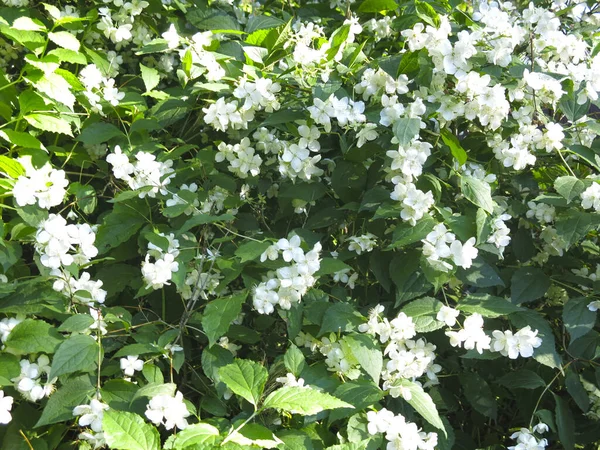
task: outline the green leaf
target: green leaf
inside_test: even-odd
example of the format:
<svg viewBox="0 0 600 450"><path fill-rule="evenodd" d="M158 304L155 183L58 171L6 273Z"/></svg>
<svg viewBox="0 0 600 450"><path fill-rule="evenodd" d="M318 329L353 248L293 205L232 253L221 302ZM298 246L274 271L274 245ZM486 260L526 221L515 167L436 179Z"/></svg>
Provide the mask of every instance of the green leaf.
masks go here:
<svg viewBox="0 0 600 450"><path fill-rule="evenodd" d="M87 65L87 59L83 53L76 51L70 50L63 48L58 48L48 52L48 56L53 56L57 57L60 62L66 62L74 64Z"/></svg>
<svg viewBox="0 0 600 450"><path fill-rule="evenodd" d="M334 396L339 399L353 405L356 409L340 408L330 412L329 421L331 423L339 419L344 418L355 412L366 408L377 403L385 396L385 392L381 390L377 384L370 380L362 379L351 381L346 381L335 389Z"/></svg>
<svg viewBox="0 0 600 450"><path fill-rule="evenodd" d="M21 132L8 129L0 130L0 137L17 146L25 148L38 149L46 151L45 147L37 138L26 132ZM14 161L15 165L19 163Z"/></svg>
<svg viewBox="0 0 600 450"><path fill-rule="evenodd" d="M282 443L269 429L257 423L249 423L244 425L242 429L233 434L229 440L243 446L247 446L258 447L264 449L268 449L275 448Z"/></svg>
<svg viewBox="0 0 600 450"><path fill-rule="evenodd" d="M342 341L342 347L345 354L348 353L352 355L360 365L363 370L372 378L374 382L378 384L383 366L383 355L379 344L373 340L373 338L365 334L352 334L344 337Z"/></svg>
<svg viewBox="0 0 600 450"><path fill-rule="evenodd" d="M420 385L405 379L400 379L399 381L394 383L394 386L401 386L409 391L410 391L411 397L407 402L428 422L433 426L442 431L446 435L445 427L438 412L435 404L429 394L426 393Z"/></svg>
<svg viewBox="0 0 600 450"><path fill-rule="evenodd" d="M116 204L112 211L105 216L97 232L95 245L98 249L99 254L103 254L109 249L115 247L124 242L137 233L137 231L147 222L143 212L147 209L145 204L142 200L136 199L130 201Z"/></svg>
<svg viewBox="0 0 600 450"><path fill-rule="evenodd" d="M16 179L20 176L25 174L25 170L19 162L14 159L7 157L3 155L0 155L0 172L1 172L7 175L11 178Z"/></svg>
<svg viewBox="0 0 600 450"><path fill-rule="evenodd" d="M538 299L546 293L551 284L549 277L545 275L541 269L532 267L523 267L515 271L511 279L511 301L516 304L527 303Z"/></svg>
<svg viewBox="0 0 600 450"><path fill-rule="evenodd" d="M284 355L284 364L287 370L293 374L298 378L304 369L305 365L305 358L303 354L297 346L292 343Z"/></svg>
<svg viewBox="0 0 600 450"><path fill-rule="evenodd" d="M191 229L199 225L201 225L218 222L228 222L233 220L236 218L231 214L226 213L218 216L213 216L204 214L200 214L196 215L189 219L179 228L182 233Z"/></svg>
<svg viewBox="0 0 600 450"><path fill-rule="evenodd" d="M76 99L71 91L71 87L68 81L63 77L57 73L46 73L33 83L37 90L54 100L65 105L72 110L74 106ZM25 116L25 119L29 121L27 118L32 116ZM56 132L58 130L46 130ZM51 119L47 119L55 123L57 122L51 120ZM57 119L58 121L62 121L62 119ZM70 124L69 126L69 132L70 134ZM66 127L62 127L66 130ZM66 132L62 134L68 134Z"/></svg>
<svg viewBox="0 0 600 450"><path fill-rule="evenodd" d="M95 371L97 366L99 347L97 342L91 336L85 335L74 335L62 343L58 348L52 362L51 371L49 377L50 379L62 375L80 371L85 372Z"/></svg>
<svg viewBox="0 0 600 450"><path fill-rule="evenodd" d="M413 250L403 254L395 256L389 266L389 276L396 286L396 299L395 308L414 298L424 295L431 287L431 286L422 272L417 270L406 270L405 268L411 265L420 258L420 251Z"/></svg>
<svg viewBox="0 0 600 450"><path fill-rule="evenodd" d="M89 185L84 185L80 183L76 182L74 183L70 183L68 188L68 192L74 194L76 198L77 206L86 214L91 214L96 208L98 200L93 186Z"/></svg>
<svg viewBox="0 0 600 450"><path fill-rule="evenodd" d="M200 30L228 30L239 31L240 28L238 22L233 18L219 9L215 8L204 9L196 8L188 11L186 18L189 22Z"/></svg>
<svg viewBox="0 0 600 450"><path fill-rule="evenodd" d="M348 332L355 331L358 325L365 322L365 318L353 308L350 304L344 303L336 303L329 307L324 314L320 330L318 335L321 336L324 334L332 332Z"/></svg>
<svg viewBox="0 0 600 450"><path fill-rule="evenodd" d="M565 450L575 450L575 423L573 415L568 405L567 401L562 398L553 392L552 391L556 404L556 409L555 413L556 417L556 424L558 429L558 433L561 443Z"/></svg>
<svg viewBox="0 0 600 450"><path fill-rule="evenodd" d="M258 404L268 377L268 372L263 366L255 362L249 360L235 359L234 362L223 367L219 371L219 376L222 382L226 384L228 388L236 394L244 398L256 407Z"/></svg>
<svg viewBox="0 0 600 450"><path fill-rule="evenodd" d="M49 324L41 320L26 319L14 327L6 341L7 350L14 354L21 355L33 353L45 353L50 354L54 353L56 349L63 339L62 335L59 334L56 329Z"/></svg>
<svg viewBox="0 0 600 450"><path fill-rule="evenodd" d="M131 402L139 398L145 397L150 398L159 395L174 396L177 389L177 385L173 383L157 383L153 382L147 384L136 391L131 400Z"/></svg>
<svg viewBox="0 0 600 450"><path fill-rule="evenodd" d="M248 294L244 293L223 298L219 298L208 303L202 317L202 327L208 338L210 346L214 345L219 338L226 334L231 324L237 317L241 311L242 306Z"/></svg>
<svg viewBox="0 0 600 450"><path fill-rule="evenodd" d="M409 224L403 223L397 225L394 231L391 243L388 248L393 249L400 248L420 241L426 237L433 229L437 223L431 216L427 215L421 219L413 226Z"/></svg>
<svg viewBox="0 0 600 450"><path fill-rule="evenodd" d="M338 259L334 258L325 257L321 259L320 264L319 270L316 272L316 276L320 276L333 274L342 270L351 269L351 267L342 261Z"/></svg>
<svg viewBox="0 0 600 450"><path fill-rule="evenodd" d="M570 210L556 218L555 226L557 233L565 242L567 248L583 239L592 229L596 229L600 224L600 214L587 213L576 210Z"/></svg>
<svg viewBox="0 0 600 450"><path fill-rule="evenodd" d="M447 129L443 129L441 132L441 136L443 141L450 149L452 154L459 164L461 166L465 164L468 158L467 153L461 145L457 137L451 132Z"/></svg>
<svg viewBox="0 0 600 450"><path fill-rule="evenodd" d="M147 67L140 63L139 64L143 81L147 92L151 91L159 84L160 80L159 72L156 69Z"/></svg>
<svg viewBox="0 0 600 450"><path fill-rule="evenodd" d="M267 242L248 241L237 248L235 252L235 256L239 257L241 263L254 260L258 258L271 244L270 242L266 241Z"/></svg>
<svg viewBox="0 0 600 450"><path fill-rule="evenodd" d="M73 378L68 380L54 393L50 396L38 421L35 426L35 428L68 420L73 420L73 408L76 406L89 403L88 397L95 391L95 387L91 382L89 376L81 376L83 377Z"/></svg>
<svg viewBox="0 0 600 450"><path fill-rule="evenodd" d="M398 8L398 4L393 0L364 0L360 5L358 9L358 13L378 13L384 11L390 11L394 10Z"/></svg>
<svg viewBox="0 0 600 450"><path fill-rule="evenodd" d="M510 389L533 389L542 388L546 386L545 382L539 375L532 371L527 369L521 369L516 371L510 372L498 379L497 382L502 385Z"/></svg>
<svg viewBox="0 0 600 450"><path fill-rule="evenodd" d="M193 449L208 448L216 444L219 437L219 429L212 425L205 423L199 423L188 426L183 430L179 431L169 446L165 446L165 448L176 450L195 448Z"/></svg>
<svg viewBox="0 0 600 450"><path fill-rule="evenodd" d="M554 187L556 191L570 203L574 199L580 195L586 188L584 183L580 180L575 177L571 176L564 176L556 179L554 183Z"/></svg>
<svg viewBox="0 0 600 450"><path fill-rule="evenodd" d="M581 381L578 374L573 370L571 365L566 371L565 384L567 391L571 396L580 409L585 413L589 411L590 405L590 398Z"/></svg>
<svg viewBox="0 0 600 450"><path fill-rule="evenodd" d="M457 309L470 314L477 313L481 314L483 317L494 318L503 316L525 310L519 306L518 306L503 298L492 296L488 294L472 294L460 300L457 306Z"/></svg>
<svg viewBox="0 0 600 450"><path fill-rule="evenodd" d="M66 120L47 114L34 113L24 116L24 119L32 126L40 130L72 136L71 126Z"/></svg>
<svg viewBox="0 0 600 450"><path fill-rule="evenodd" d="M299 430L293 429L282 429L281 431L277 431L277 436L284 442L280 448L282 450L314 450L311 439L309 435Z"/></svg>
<svg viewBox="0 0 600 450"><path fill-rule="evenodd" d="M135 394L139 388L136 384L120 379L113 379L104 383L101 389L102 400L110 406L111 408L119 410L127 410Z"/></svg>
<svg viewBox="0 0 600 450"><path fill-rule="evenodd" d="M420 129L420 119L412 118L401 118L394 123L393 127L393 131L395 136L399 141L399 145L404 147L408 145L419 133Z"/></svg>
<svg viewBox="0 0 600 450"><path fill-rule="evenodd" d="M589 298L580 297L579 298L569 299L565 304L563 308L562 318L566 329L569 333L571 342L586 334L593 329L596 321L596 313L589 310L587 306L590 302Z"/></svg>
<svg viewBox="0 0 600 450"><path fill-rule="evenodd" d="M284 21L274 16L262 15L252 15L248 20L245 31L250 34L258 30L265 30L274 28L285 24Z"/></svg>
<svg viewBox="0 0 600 450"><path fill-rule="evenodd" d="M27 31L46 31L46 27L38 20L34 20L29 17L23 16L16 19L12 24L12 28L16 30Z"/></svg>
<svg viewBox="0 0 600 450"><path fill-rule="evenodd" d="M437 313L440 311L443 304L437 299L430 297L424 297L411 302L402 308L402 311L408 316L412 318L417 332L421 333L433 331L441 328L446 325L444 323L436 320Z"/></svg>
<svg viewBox="0 0 600 450"><path fill-rule="evenodd" d="M479 287L505 286L504 282L500 276L496 267L488 263L479 255L472 263L471 267L468 269L458 268L457 273L457 278L467 285Z"/></svg>
<svg viewBox="0 0 600 450"><path fill-rule="evenodd" d="M145 422L143 418L136 414L110 409L104 412L102 423L103 432L107 443L110 448L122 450L160 450L161 446L159 433L155 427Z"/></svg>
<svg viewBox="0 0 600 450"><path fill-rule="evenodd" d="M151 363L145 363L142 370L143 377L150 383L163 384L164 382L164 377L160 368L155 365Z"/></svg>
<svg viewBox="0 0 600 450"><path fill-rule="evenodd" d="M577 93L573 93L567 96L563 96L559 104L561 110L570 122L574 122L581 118L588 113L590 106L589 100L582 104L577 103Z"/></svg>
<svg viewBox="0 0 600 450"><path fill-rule="evenodd" d="M495 420L497 416L497 404L494 396L487 382L479 375L473 372L466 372L461 375L460 380L463 387L463 391L466 398L474 409L483 415L492 419Z"/></svg>
<svg viewBox="0 0 600 450"><path fill-rule="evenodd" d="M6 353L0 353L0 386L11 386L14 384L11 380L20 376L21 372L20 364L19 361L21 360L14 355Z"/></svg>
<svg viewBox="0 0 600 450"><path fill-rule="evenodd" d="M80 43L78 39L72 34L66 31L60 31L58 32L52 32L48 33L48 38L57 45L66 49L74 51L78 51L80 48Z"/></svg>
<svg viewBox="0 0 600 450"><path fill-rule="evenodd" d="M88 145L94 145L106 142L115 137L125 137L125 135L113 124L102 122L96 122L85 127L76 139L76 140Z"/></svg>
<svg viewBox="0 0 600 450"><path fill-rule="evenodd" d="M269 394L262 405L262 409L272 408L283 410L292 414L313 415L325 410L340 408L354 408L354 406L328 394L316 390L309 387L283 387Z"/></svg>
<svg viewBox="0 0 600 450"><path fill-rule="evenodd" d="M130 344L123 347L113 355L113 358L125 357L127 356L134 355L155 354L161 353L161 348L160 348L154 344L143 344L140 343L136 344Z"/></svg>
<svg viewBox="0 0 600 450"><path fill-rule="evenodd" d="M488 183L471 176L461 176L461 190L466 199L475 205L480 207L485 211L489 213L493 213L494 205L491 195L491 189Z"/></svg>

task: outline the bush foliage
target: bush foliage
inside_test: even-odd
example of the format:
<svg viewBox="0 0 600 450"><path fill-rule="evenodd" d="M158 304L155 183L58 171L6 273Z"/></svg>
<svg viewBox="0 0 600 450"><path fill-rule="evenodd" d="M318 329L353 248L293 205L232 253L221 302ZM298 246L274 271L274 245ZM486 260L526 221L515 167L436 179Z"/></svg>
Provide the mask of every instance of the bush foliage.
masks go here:
<svg viewBox="0 0 600 450"><path fill-rule="evenodd" d="M0 11L0 204L0 448L37 450L110 448L127 450L190 449L495 449L590 448L600 441L600 337L596 323L599 287L600 167L600 101L599 3L565 0L506 3L451 0L212 1L200 0L116 0L36 3L30 0L2 0Z"/></svg>

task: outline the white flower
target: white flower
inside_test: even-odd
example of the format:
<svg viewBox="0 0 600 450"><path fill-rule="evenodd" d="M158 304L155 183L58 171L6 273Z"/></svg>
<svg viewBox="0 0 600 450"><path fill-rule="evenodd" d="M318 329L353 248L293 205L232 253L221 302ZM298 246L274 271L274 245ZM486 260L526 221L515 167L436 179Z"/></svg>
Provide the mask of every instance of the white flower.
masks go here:
<svg viewBox="0 0 600 450"><path fill-rule="evenodd" d="M139 359L137 355L133 356L134 355L130 355L125 358L120 358L120 366L121 370L123 370L125 375L129 376L133 376L136 371L140 371L143 369L144 361Z"/></svg>
<svg viewBox="0 0 600 450"><path fill-rule="evenodd" d="M0 342L5 343L14 327L24 320L24 318L19 316L14 318L3 318L0 322Z"/></svg>
<svg viewBox="0 0 600 450"><path fill-rule="evenodd" d="M10 413L13 403L13 397L5 396L4 391L0 389L0 424L6 425L6 424L10 423L12 419L12 415Z"/></svg>
<svg viewBox="0 0 600 450"><path fill-rule="evenodd" d="M39 169L34 168L29 157L22 157L17 159L25 169L25 174L18 177L13 188L13 195L17 204L20 206L33 205L37 203L40 208L49 209L62 203L64 197L66 193L66 188L69 183L63 170L55 170L48 162Z"/></svg>
<svg viewBox="0 0 600 450"><path fill-rule="evenodd" d="M443 305L437 315L436 320L443 322L448 326L454 326L456 323L456 319L460 313L460 311L450 307Z"/></svg>
<svg viewBox="0 0 600 450"><path fill-rule="evenodd" d="M350 242L348 249L350 251L354 251L359 255L365 252L369 252L373 250L376 244L376 236L371 233L367 233L360 236L353 236L348 239Z"/></svg>
<svg viewBox="0 0 600 450"><path fill-rule="evenodd" d="M175 28L174 24L171 24L167 32L162 33L162 38L166 40L169 49L174 49L178 47L179 45L180 37L176 29Z"/></svg>
<svg viewBox="0 0 600 450"><path fill-rule="evenodd" d="M89 405L82 405L76 406L73 410L73 416L81 416L78 421L79 426L84 427L88 426L95 432L102 432L102 421L104 413L110 406L95 398L91 400Z"/></svg>
<svg viewBox="0 0 600 450"><path fill-rule="evenodd" d="M591 186L586 189L581 195L582 202L581 203L583 209L589 209L593 207L596 212L600 211L600 184L594 182Z"/></svg>
<svg viewBox="0 0 600 450"><path fill-rule="evenodd" d="M276 382L280 383L285 387L295 387L308 388L309 386L304 384L305 383L304 379L300 378L296 379L295 375L292 373L287 373L285 377L282 377L276 378Z"/></svg>
<svg viewBox="0 0 600 450"><path fill-rule="evenodd" d="M595 300L588 304L588 306L587 306L590 311L594 312L598 311L599 308L600 310L600 300Z"/></svg>
<svg viewBox="0 0 600 450"><path fill-rule="evenodd" d="M452 256L454 264L465 269L467 269L471 267L473 259L477 258L478 250L474 246L476 238L472 237L463 244L457 240L453 241L450 245L450 249Z"/></svg>
<svg viewBox="0 0 600 450"><path fill-rule="evenodd" d="M450 344L454 347L458 346L459 348L464 342L464 348L468 350L472 349L476 349L481 355L485 349L489 349L490 347L491 338L485 334L483 327L484 323L483 318L479 313L475 313L464 320L463 329L456 331L446 331L446 335L450 338Z"/></svg>
<svg viewBox="0 0 600 450"><path fill-rule="evenodd" d="M369 434L374 435L378 433L386 433L394 421L394 413L390 411L383 407L380 411L369 411L367 414L368 425L367 427Z"/></svg>
<svg viewBox="0 0 600 450"><path fill-rule="evenodd" d="M175 396L163 395L158 395L153 397L148 404L145 414L148 419L156 425L162 424L168 431L176 427L179 429L185 429L188 425L186 418L191 416L183 399L183 394L178 391Z"/></svg>

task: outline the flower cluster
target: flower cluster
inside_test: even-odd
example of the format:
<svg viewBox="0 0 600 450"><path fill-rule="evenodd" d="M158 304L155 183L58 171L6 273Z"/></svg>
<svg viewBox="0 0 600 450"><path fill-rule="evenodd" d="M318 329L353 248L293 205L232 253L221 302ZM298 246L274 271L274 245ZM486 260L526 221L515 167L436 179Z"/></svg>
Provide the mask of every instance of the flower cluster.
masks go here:
<svg viewBox="0 0 600 450"><path fill-rule="evenodd" d="M533 331L530 326L526 326L515 333L509 330L504 331L496 330L492 332L493 339L491 345L491 351L500 352L503 356L507 356L511 359L515 359L519 357L529 357L533 356L534 349L539 347L542 343L542 339L537 336L538 330Z"/></svg>
<svg viewBox="0 0 600 450"><path fill-rule="evenodd" d="M437 270L447 272L454 267L447 261L451 261L455 266L467 269L471 267L473 260L478 256L478 250L474 247L475 241L474 237L467 240L464 244L457 240L454 234L449 232L443 223L436 225L423 241L423 254L431 266Z"/></svg>
<svg viewBox="0 0 600 450"><path fill-rule="evenodd" d="M385 433L385 438L388 442L386 448L390 450L414 449L427 450L434 450L438 443L437 433L432 432L428 433L421 431L418 426L414 423L407 421L403 415L399 414L395 414L391 411L383 408L378 411L369 411L367 414L367 428L370 435L375 435L379 433Z"/></svg>
<svg viewBox="0 0 600 450"><path fill-rule="evenodd" d="M166 240L166 250L150 242L148 244L148 251L143 262L141 267L142 275L146 284L146 289L160 289L165 285L169 285L172 278L173 273L179 271L179 264L175 259L179 254L179 242L172 233L168 235L160 232L157 236Z"/></svg>
<svg viewBox="0 0 600 450"><path fill-rule="evenodd" d="M535 437L535 434L542 434L548 431L549 427L545 424L540 422L540 423L534 426L532 430L526 428L522 428L511 435L511 439L516 440L517 444L516 446L509 446L507 450L543 450L548 444L547 439Z"/></svg>
<svg viewBox="0 0 600 450"><path fill-rule="evenodd" d="M54 169L50 163L45 163L41 168L37 169L33 166L31 159L26 157L21 157L18 160L25 170L25 174L18 177L14 185L12 192L16 202L20 206L33 205L37 204L40 208L49 209L62 203L66 193L66 188L69 183L65 176L65 171Z"/></svg>
<svg viewBox="0 0 600 450"><path fill-rule="evenodd" d="M47 355L40 355L37 359L35 363L30 362L29 359L22 359L20 362L21 371L20 375L12 380L15 384L16 388L24 398L32 402L36 402L50 395L54 390L54 385L58 379L55 378L51 380L48 377L51 371L50 360ZM43 382L42 378L46 378L46 382Z"/></svg>
<svg viewBox="0 0 600 450"><path fill-rule="evenodd" d="M176 427L181 430L185 429L188 425L186 418L191 416L184 401L183 394L178 391L174 396L161 394L152 397L147 406L145 414L148 419L153 423L157 425L162 424L168 431Z"/></svg>
<svg viewBox="0 0 600 450"><path fill-rule="evenodd" d="M81 273L79 279L71 275L68 271L57 269L53 269L50 273L58 278L53 285L54 290L61 292L67 296L85 305L92 306L96 303L101 304L105 302L107 291L102 289L103 283L101 280L92 280L90 274L86 272Z"/></svg>
<svg viewBox="0 0 600 450"><path fill-rule="evenodd" d="M119 105L120 101L124 99L126 93L120 91L115 85L115 79L106 77L102 73L95 64L90 64L82 69L79 75L79 78L85 88L84 94L89 102L93 110L101 114L103 113L103 107L101 101L104 101L114 107Z"/></svg>
<svg viewBox="0 0 600 450"><path fill-rule="evenodd" d="M284 261L291 264L280 268L268 274L265 280L256 286L253 293L253 306L261 314L271 314L274 310L275 305L279 305L283 310L289 310L293 304L299 303L302 297L316 282L314 275L320 268L320 257L321 245L317 242L310 251L306 252L301 248L301 238L295 234L289 240L284 238L267 248L260 258L263 262L267 260L275 261L281 256Z"/></svg>
<svg viewBox="0 0 600 450"><path fill-rule="evenodd" d="M386 345L384 353L389 358L386 362L385 369L382 373L383 388L388 390L392 397L403 397L409 400L410 392L405 389L402 383L403 380L414 380L423 376L427 376L426 386L437 384L438 380L436 375L442 368L434 362L436 346L428 342L423 338L413 339L416 335L415 325L412 319L403 312L389 322L387 318L382 319L380 315L384 310L384 306L378 305L370 313L368 322L359 326L359 331L378 337L380 342Z"/></svg>
<svg viewBox="0 0 600 450"><path fill-rule="evenodd" d="M483 330L484 321L482 316L478 313L474 313L464 320L462 329L458 331L446 331L445 334L450 338L450 344L454 347L463 347L468 350L476 349L479 354L483 354L483 350L489 350L490 348L491 339Z"/></svg>
<svg viewBox="0 0 600 450"><path fill-rule="evenodd" d="M133 191L140 188L139 197L143 199L146 195L153 198L159 193L164 196L168 193L167 188L173 175L174 170L172 169L173 161L168 159L166 162L157 161L153 154L145 152L137 152L135 156L136 160L132 165L128 156L122 152L120 146L115 146L114 151L106 157L106 161L111 164L114 176L118 179L125 181Z"/></svg>
<svg viewBox="0 0 600 450"><path fill-rule="evenodd" d="M98 254L98 250L94 245L96 235L93 227L87 224L67 224L67 221L62 216L55 214L50 214L48 218L39 224L35 237L37 251L40 255L40 260L43 265L51 269L57 269L75 264L79 266L86 264Z"/></svg>
<svg viewBox="0 0 600 450"><path fill-rule="evenodd" d="M73 416L79 416L78 423L80 427L89 427L89 429L79 434L79 439L83 440L89 443L94 449L101 448L106 445L102 424L104 413L110 407L98 398L92 398L89 404L84 404L76 406L73 410Z"/></svg>

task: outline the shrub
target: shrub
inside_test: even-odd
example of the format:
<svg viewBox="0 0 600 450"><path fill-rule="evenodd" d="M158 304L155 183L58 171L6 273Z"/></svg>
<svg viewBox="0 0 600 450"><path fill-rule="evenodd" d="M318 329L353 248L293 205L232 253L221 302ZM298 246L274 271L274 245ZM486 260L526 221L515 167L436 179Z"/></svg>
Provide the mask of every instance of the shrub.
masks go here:
<svg viewBox="0 0 600 450"><path fill-rule="evenodd" d="M563 0L523 3L399 0L264 1L150 0L34 3L29 0L1 0L0 136L3 153L0 157L0 341L0 441L5 449L115 448L127 450L245 448L318 449L587 448L600 440L600 379L597 329L600 207L599 160L600 18L598 3Z"/></svg>

